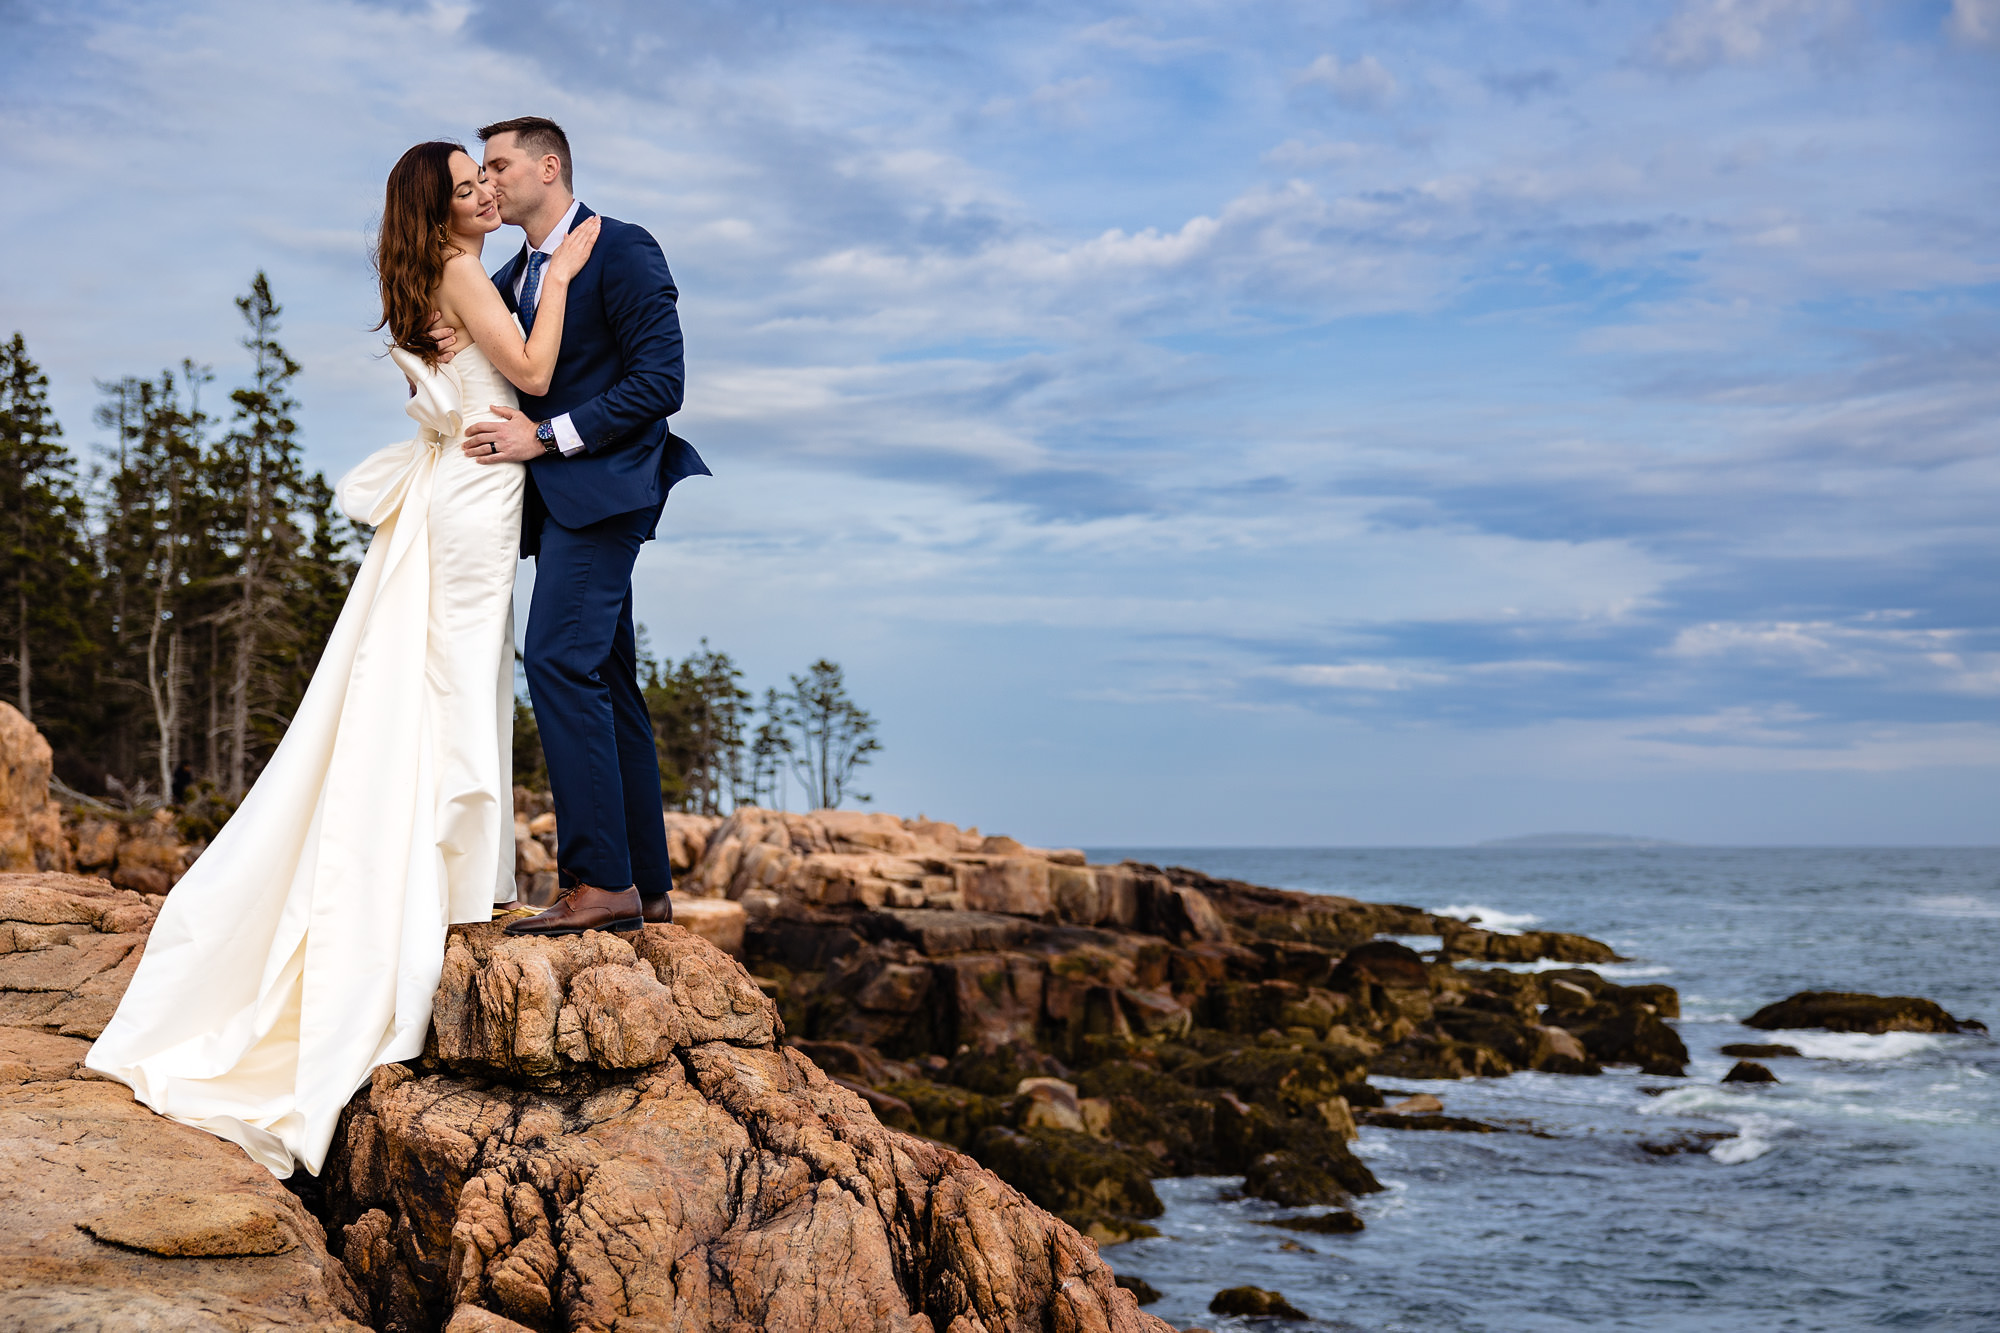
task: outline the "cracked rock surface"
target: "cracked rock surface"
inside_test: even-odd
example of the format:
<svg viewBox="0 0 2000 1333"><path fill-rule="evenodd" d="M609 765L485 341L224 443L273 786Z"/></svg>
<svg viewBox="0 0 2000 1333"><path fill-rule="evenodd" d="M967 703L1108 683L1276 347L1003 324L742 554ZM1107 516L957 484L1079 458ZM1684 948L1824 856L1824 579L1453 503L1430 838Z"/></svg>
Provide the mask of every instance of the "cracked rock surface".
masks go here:
<svg viewBox="0 0 2000 1333"><path fill-rule="evenodd" d="M507 939L496 925L454 928L425 1057L380 1070L348 1109L324 1176L289 1190L227 1142L156 1116L81 1065L134 969L159 901L85 876L0 874L0 1333L87 1329L183 1330L380 1329L497 1333L531 1330L892 1330L1158 1333L1168 1326L1140 1312L1086 1240L956 1150L883 1127L863 1100L777 1041L782 1029L772 1004L734 959L678 926L550 940Z"/></svg>
<svg viewBox="0 0 2000 1333"><path fill-rule="evenodd" d="M771 1003L735 961L689 931L660 925L631 936L593 934L554 940L508 939L494 926L454 927L425 1060L381 1070L349 1108L328 1165L326 1215L369 1302L371 1323L383 1329L847 1330L1116 1330L1149 1333L1169 1327L1138 1309L1085 1239L956 1150L882 1126L866 1103L799 1053L776 1045L781 1029Z"/></svg>
<svg viewBox="0 0 2000 1333"><path fill-rule="evenodd" d="M40 1333L44 1330L353 1330L367 1314L361 1293L328 1250L322 1226L293 1193L227 1142L156 1116L134 1102L127 1088L82 1069L82 1061L124 989L156 910L145 897L95 879L53 873L0 875L0 1333Z"/></svg>

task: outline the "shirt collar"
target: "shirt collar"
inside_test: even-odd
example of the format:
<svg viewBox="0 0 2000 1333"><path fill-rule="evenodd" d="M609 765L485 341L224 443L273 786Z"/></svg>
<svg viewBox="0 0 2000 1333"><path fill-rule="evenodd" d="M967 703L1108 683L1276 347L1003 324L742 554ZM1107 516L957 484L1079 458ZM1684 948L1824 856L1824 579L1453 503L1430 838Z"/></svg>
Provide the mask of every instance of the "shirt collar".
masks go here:
<svg viewBox="0 0 2000 1333"><path fill-rule="evenodd" d="M535 248L544 253L552 254L566 236L573 225L581 205L579 200L574 200L558 223L545 238L543 243Z"/></svg>

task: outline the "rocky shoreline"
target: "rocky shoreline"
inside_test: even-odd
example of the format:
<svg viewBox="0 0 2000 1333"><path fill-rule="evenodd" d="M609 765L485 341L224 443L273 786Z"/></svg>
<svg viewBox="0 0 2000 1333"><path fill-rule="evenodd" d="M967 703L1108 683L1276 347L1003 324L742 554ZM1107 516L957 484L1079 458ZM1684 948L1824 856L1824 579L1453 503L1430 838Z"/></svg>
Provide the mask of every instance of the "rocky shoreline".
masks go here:
<svg viewBox="0 0 2000 1333"><path fill-rule="evenodd" d="M1174 867L1088 864L1083 854L884 813L737 811L726 819L668 814L679 924L630 935L510 941L493 925L454 927L425 1055L379 1071L348 1107L323 1177L277 1183L228 1144L154 1116L80 1065L134 968L163 895L68 872L97 813L55 810L31 745L9 745L0 822L0 951L0 1331L71 1328L688 1329L1166 1330L1137 1306L1150 1288L1115 1276L1099 1249L1154 1232L1160 1176L1222 1175L1288 1211L1271 1225L1332 1237L1364 1228L1351 1202L1382 1187L1350 1146L1362 1124L1400 1131L1533 1132L1449 1115L1435 1096L1406 1097L1382 1081L1505 1076L1523 1069L1588 1078L1615 1064L1670 1078L1687 1068L1672 987L1616 984L1591 968L1618 960L1606 943L1562 932L1504 933L1409 906L1273 889ZM1752 1017L1753 1026L1861 1031L1977 1031L1926 1000L1808 991ZM544 896L555 831L543 798L517 791L517 871L524 898ZM1278 1314L1283 1296L1247 1287L1217 1296L1219 1314ZM128 838L99 835L116 879ZM1780 1059L1792 1049L1773 1042L1742 1054Z"/></svg>
<svg viewBox="0 0 2000 1333"><path fill-rule="evenodd" d="M743 809L722 820L673 815L682 896L743 909L743 961L783 1014L789 1041L868 1101L883 1122L960 1148L1103 1245L1150 1233L1161 1208L1149 1181L1161 1175L1242 1175L1244 1193L1298 1209L1339 1209L1381 1186L1349 1146L1362 1122L1407 1129L1488 1129L1422 1108L1392 1113L1372 1079L1498 1076L1525 1069L1590 1076L1615 1063L1662 1075L1682 1074L1688 1054L1668 1021L1679 1013L1671 987L1619 985L1582 966L1530 973L1478 966L1490 962L1610 963L1617 954L1603 942L1565 933L1505 934L1408 906L1292 892L1139 863L1092 867L1079 851L1035 848L940 822L850 811L799 814ZM1431 959L1392 937L1436 937Z"/></svg>

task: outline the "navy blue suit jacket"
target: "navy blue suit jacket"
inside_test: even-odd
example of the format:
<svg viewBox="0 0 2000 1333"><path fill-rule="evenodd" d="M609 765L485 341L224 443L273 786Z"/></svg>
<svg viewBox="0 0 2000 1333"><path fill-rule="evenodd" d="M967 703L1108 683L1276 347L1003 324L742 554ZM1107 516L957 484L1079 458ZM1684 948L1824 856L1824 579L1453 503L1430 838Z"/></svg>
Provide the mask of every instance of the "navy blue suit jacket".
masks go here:
<svg viewBox="0 0 2000 1333"><path fill-rule="evenodd" d="M670 431L666 419L683 404L684 372L676 288L657 241L642 228L604 216L593 253L568 288L563 332L555 373L545 395L521 397L521 409L537 422L568 413L585 449L568 457L546 456L530 463L523 517L523 555L535 554L543 515L572 530L640 508L658 511L672 486L687 475L713 475L693 447ZM525 247L492 278L509 309L519 313L512 287L529 250ZM573 226L594 214L579 206Z"/></svg>

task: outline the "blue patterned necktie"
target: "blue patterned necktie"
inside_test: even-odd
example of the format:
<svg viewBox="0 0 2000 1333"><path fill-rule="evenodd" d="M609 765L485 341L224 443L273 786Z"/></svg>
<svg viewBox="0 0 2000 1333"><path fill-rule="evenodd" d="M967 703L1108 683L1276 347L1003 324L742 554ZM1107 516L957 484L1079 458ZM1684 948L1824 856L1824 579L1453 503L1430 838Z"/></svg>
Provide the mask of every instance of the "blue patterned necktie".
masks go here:
<svg viewBox="0 0 2000 1333"><path fill-rule="evenodd" d="M519 307L524 330L532 332L538 306L541 269L551 256L543 251L531 251L528 257L528 271L519 302Z"/></svg>

